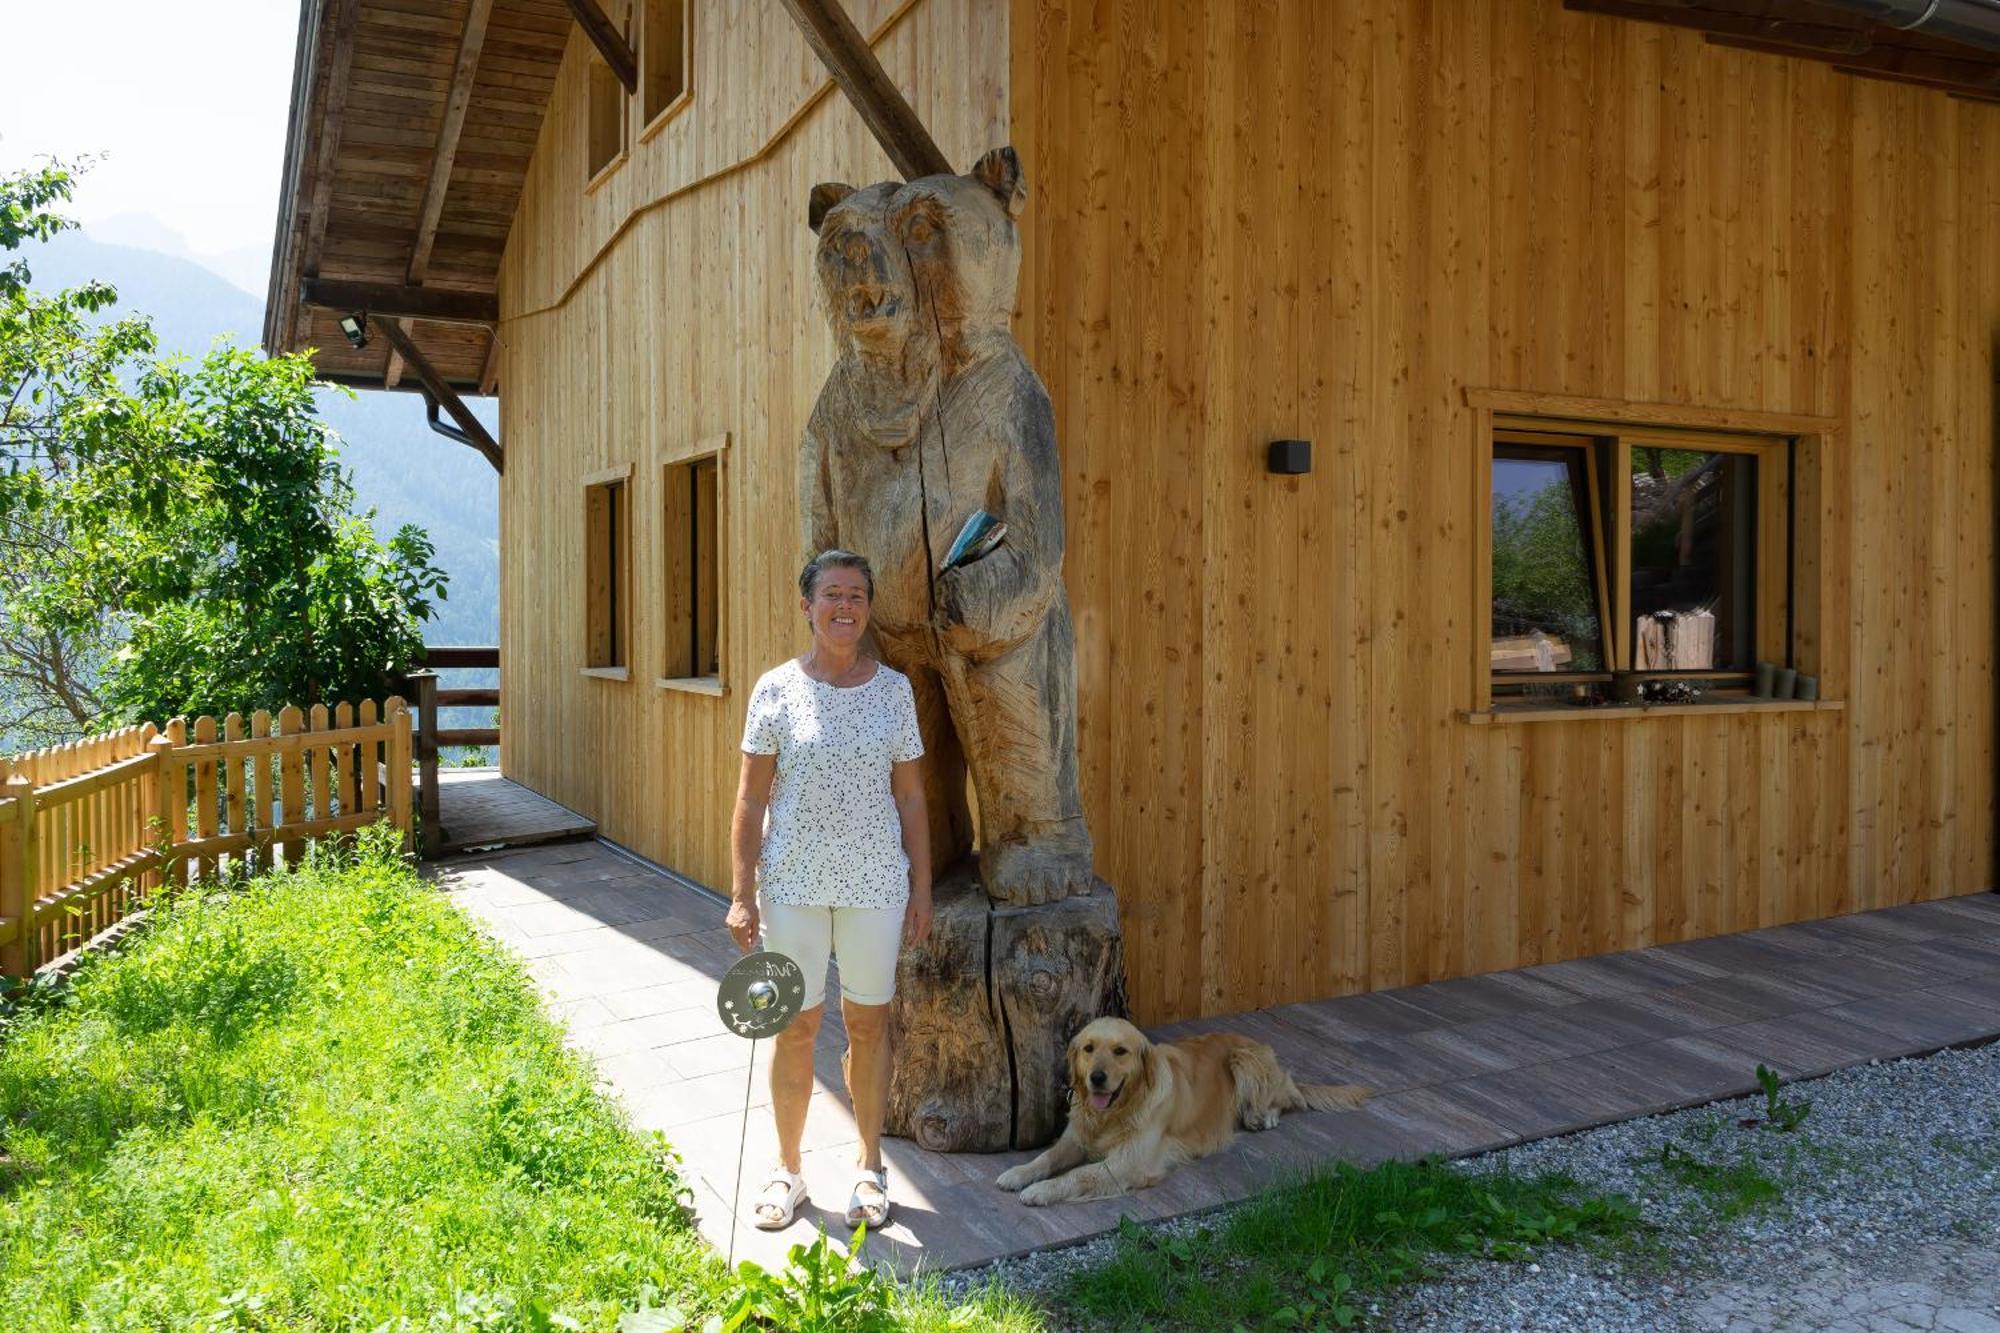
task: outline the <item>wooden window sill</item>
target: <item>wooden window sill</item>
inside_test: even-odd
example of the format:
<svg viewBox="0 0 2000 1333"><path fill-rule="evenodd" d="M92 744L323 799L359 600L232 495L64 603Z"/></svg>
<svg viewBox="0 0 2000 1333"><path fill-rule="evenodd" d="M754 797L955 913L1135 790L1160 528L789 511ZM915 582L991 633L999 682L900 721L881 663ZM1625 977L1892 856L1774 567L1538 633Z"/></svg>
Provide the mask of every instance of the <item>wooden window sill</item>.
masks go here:
<svg viewBox="0 0 2000 1333"><path fill-rule="evenodd" d="M618 153L589 177L584 188L585 195L594 194L624 165L629 156L629 148Z"/></svg>
<svg viewBox="0 0 2000 1333"><path fill-rule="evenodd" d="M1486 711L1462 710L1460 716L1472 725L1496 725L1520 723L1601 720L1628 721L1644 717L1800 712L1835 712L1844 709L1844 700L1805 701L1731 697L1712 702L1615 704L1587 707L1542 704L1498 705Z"/></svg>
<svg viewBox="0 0 2000 1333"><path fill-rule="evenodd" d="M715 676L700 676L702 677L656 678L656 686L663 689L717 697L725 697L727 690L721 679Z"/></svg>
<svg viewBox="0 0 2000 1333"><path fill-rule="evenodd" d="M683 91L673 99L643 127L636 142L645 143L649 141L692 103L691 92Z"/></svg>
<svg viewBox="0 0 2000 1333"><path fill-rule="evenodd" d="M629 668L622 667L585 667L580 669L580 674L586 677L609 680L622 681L628 681L630 677Z"/></svg>

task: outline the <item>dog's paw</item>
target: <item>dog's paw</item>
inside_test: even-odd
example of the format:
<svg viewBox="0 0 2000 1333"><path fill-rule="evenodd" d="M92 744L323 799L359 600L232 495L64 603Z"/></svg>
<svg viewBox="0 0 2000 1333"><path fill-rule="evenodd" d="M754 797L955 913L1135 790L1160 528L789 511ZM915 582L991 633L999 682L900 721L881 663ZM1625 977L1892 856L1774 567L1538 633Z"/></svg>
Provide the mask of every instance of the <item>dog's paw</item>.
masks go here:
<svg viewBox="0 0 2000 1333"><path fill-rule="evenodd" d="M1009 1169L998 1176L995 1182L999 1189L1009 1192L1018 1192L1035 1181L1027 1163Z"/></svg>
<svg viewBox="0 0 2000 1333"><path fill-rule="evenodd" d="M1021 1202L1029 1206L1041 1206L1056 1203L1062 1200L1061 1192L1054 1182L1045 1180L1033 1183L1021 1190L1019 1195Z"/></svg>

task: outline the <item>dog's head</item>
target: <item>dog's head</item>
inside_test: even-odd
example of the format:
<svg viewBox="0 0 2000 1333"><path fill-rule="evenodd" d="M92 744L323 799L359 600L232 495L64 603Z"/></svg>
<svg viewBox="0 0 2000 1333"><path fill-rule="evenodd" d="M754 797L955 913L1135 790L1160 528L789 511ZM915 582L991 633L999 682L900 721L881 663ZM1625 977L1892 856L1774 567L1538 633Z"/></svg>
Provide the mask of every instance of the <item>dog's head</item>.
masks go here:
<svg viewBox="0 0 2000 1333"><path fill-rule="evenodd" d="M1122 1019L1105 1017L1090 1022L1068 1044L1068 1063L1074 1100L1072 1105L1089 1108L1100 1115L1115 1113L1140 1102L1144 1091L1150 1084L1156 1057L1151 1042L1136 1026Z"/></svg>

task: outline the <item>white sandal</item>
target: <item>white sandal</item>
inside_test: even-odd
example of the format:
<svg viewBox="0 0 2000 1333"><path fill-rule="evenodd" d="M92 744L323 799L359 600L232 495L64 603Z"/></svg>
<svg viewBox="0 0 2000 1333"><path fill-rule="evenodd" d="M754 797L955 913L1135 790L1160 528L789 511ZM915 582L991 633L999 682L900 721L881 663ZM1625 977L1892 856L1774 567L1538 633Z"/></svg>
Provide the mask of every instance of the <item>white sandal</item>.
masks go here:
<svg viewBox="0 0 2000 1333"><path fill-rule="evenodd" d="M875 1170L860 1168L857 1173L845 1215L845 1221L848 1226L866 1225L872 1231L880 1229L886 1222L891 1210L891 1203L888 1192L886 1168ZM872 1201L863 1198L863 1189L873 1190L877 1197Z"/></svg>
<svg viewBox="0 0 2000 1333"><path fill-rule="evenodd" d="M774 1168L752 1210L753 1224L759 1229L770 1231L782 1230L793 1222L798 1207L807 1197L807 1188L802 1175L787 1170L780 1165Z"/></svg>

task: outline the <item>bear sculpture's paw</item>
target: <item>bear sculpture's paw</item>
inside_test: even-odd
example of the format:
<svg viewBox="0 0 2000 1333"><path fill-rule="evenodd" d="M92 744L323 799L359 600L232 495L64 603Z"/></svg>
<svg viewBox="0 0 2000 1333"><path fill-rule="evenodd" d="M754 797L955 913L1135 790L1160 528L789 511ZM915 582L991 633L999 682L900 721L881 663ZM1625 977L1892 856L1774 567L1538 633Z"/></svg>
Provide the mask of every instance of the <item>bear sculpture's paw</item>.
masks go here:
<svg viewBox="0 0 2000 1333"><path fill-rule="evenodd" d="M998 904L1010 906L1038 905L1060 901L1072 895L1090 894L1095 880L1088 847L1077 848L1064 840L1049 839L1002 845L982 859L982 876L988 895Z"/></svg>

